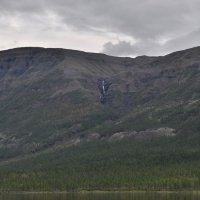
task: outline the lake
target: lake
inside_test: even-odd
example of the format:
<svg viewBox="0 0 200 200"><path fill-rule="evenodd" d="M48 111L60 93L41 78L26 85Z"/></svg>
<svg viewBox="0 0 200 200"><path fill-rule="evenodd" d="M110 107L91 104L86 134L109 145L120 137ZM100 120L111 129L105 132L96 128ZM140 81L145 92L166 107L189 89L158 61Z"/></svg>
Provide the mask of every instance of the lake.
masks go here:
<svg viewBox="0 0 200 200"><path fill-rule="evenodd" d="M200 200L200 192L111 192L98 192L94 193L54 193L56 194L48 193L45 194L43 193L0 193L0 200L196 200Z"/></svg>

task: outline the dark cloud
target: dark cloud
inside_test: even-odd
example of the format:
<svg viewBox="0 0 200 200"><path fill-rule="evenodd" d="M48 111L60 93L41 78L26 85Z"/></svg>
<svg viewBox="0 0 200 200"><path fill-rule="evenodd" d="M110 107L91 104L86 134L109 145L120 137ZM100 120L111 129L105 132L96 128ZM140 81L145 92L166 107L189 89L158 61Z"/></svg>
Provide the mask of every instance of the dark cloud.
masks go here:
<svg viewBox="0 0 200 200"><path fill-rule="evenodd" d="M31 45L57 45L64 44L63 41L70 41L70 37L73 37L73 40L78 42L73 46L85 50L90 50L90 46L93 46L91 50L100 51L113 55L139 55L143 54L152 55L164 54L173 51L200 45L199 25L200 15L200 1L198 0L114 0L103 0L99 1L89 0L33 0L22 0L18 1L12 0L0 0L0 39L5 41L2 46L7 46L14 42L8 41L6 45L6 38L9 39L8 35L19 42L15 44L28 44L32 41ZM26 42L19 34L26 36ZM65 48L72 47L67 45L61 47ZM45 34L46 40L42 40ZM68 36L64 37L65 33ZM84 46L85 43L89 45Z"/></svg>

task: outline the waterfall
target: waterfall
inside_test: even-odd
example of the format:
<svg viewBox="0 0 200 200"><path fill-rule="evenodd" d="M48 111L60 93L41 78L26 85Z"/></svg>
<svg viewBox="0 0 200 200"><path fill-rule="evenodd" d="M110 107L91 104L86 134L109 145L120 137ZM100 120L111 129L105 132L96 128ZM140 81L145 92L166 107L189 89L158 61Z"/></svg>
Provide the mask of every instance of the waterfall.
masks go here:
<svg viewBox="0 0 200 200"><path fill-rule="evenodd" d="M105 96L105 80L102 81L102 87L103 93Z"/></svg>

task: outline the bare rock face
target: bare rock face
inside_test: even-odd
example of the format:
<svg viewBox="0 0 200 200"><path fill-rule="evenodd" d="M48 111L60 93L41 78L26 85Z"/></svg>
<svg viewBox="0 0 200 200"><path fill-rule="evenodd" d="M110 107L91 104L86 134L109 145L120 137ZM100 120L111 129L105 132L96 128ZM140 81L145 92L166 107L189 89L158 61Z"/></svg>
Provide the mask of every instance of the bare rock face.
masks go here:
<svg viewBox="0 0 200 200"><path fill-rule="evenodd" d="M92 141L99 140L101 136L100 135L99 133L90 133L92 134L88 134L85 140L87 141L85 142L91 142Z"/></svg>
<svg viewBox="0 0 200 200"><path fill-rule="evenodd" d="M176 135L175 133L175 129L167 127L163 127L156 129L152 129L151 131L151 129L143 131L138 132L138 133L135 138L138 139L147 139L156 138L164 136L168 137L172 137Z"/></svg>
<svg viewBox="0 0 200 200"><path fill-rule="evenodd" d="M135 131L119 132L112 135L109 139L110 141L117 140L121 140L127 138L139 140L137 139L150 139L157 138L165 136L166 137L172 137L176 135L175 132L176 132L175 129L167 127L160 127L162 128L154 129L148 129L144 131L138 131L140 132Z"/></svg>

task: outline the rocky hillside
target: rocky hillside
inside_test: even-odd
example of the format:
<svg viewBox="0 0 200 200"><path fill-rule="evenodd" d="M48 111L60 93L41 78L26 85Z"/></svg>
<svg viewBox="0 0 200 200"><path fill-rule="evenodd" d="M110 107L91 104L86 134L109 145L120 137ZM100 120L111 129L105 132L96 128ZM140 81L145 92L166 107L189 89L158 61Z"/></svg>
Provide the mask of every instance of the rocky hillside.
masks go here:
<svg viewBox="0 0 200 200"><path fill-rule="evenodd" d="M133 140L150 139L160 137L184 136L196 138L199 133L200 127L199 119L200 115L200 47L173 53L162 57L152 57L142 56L135 58L124 58L108 56L103 54L87 53L78 51L61 49L29 48L19 48L0 52L0 161L4 161L12 158L41 152L56 146L66 146L98 140L112 141L127 138Z"/></svg>

